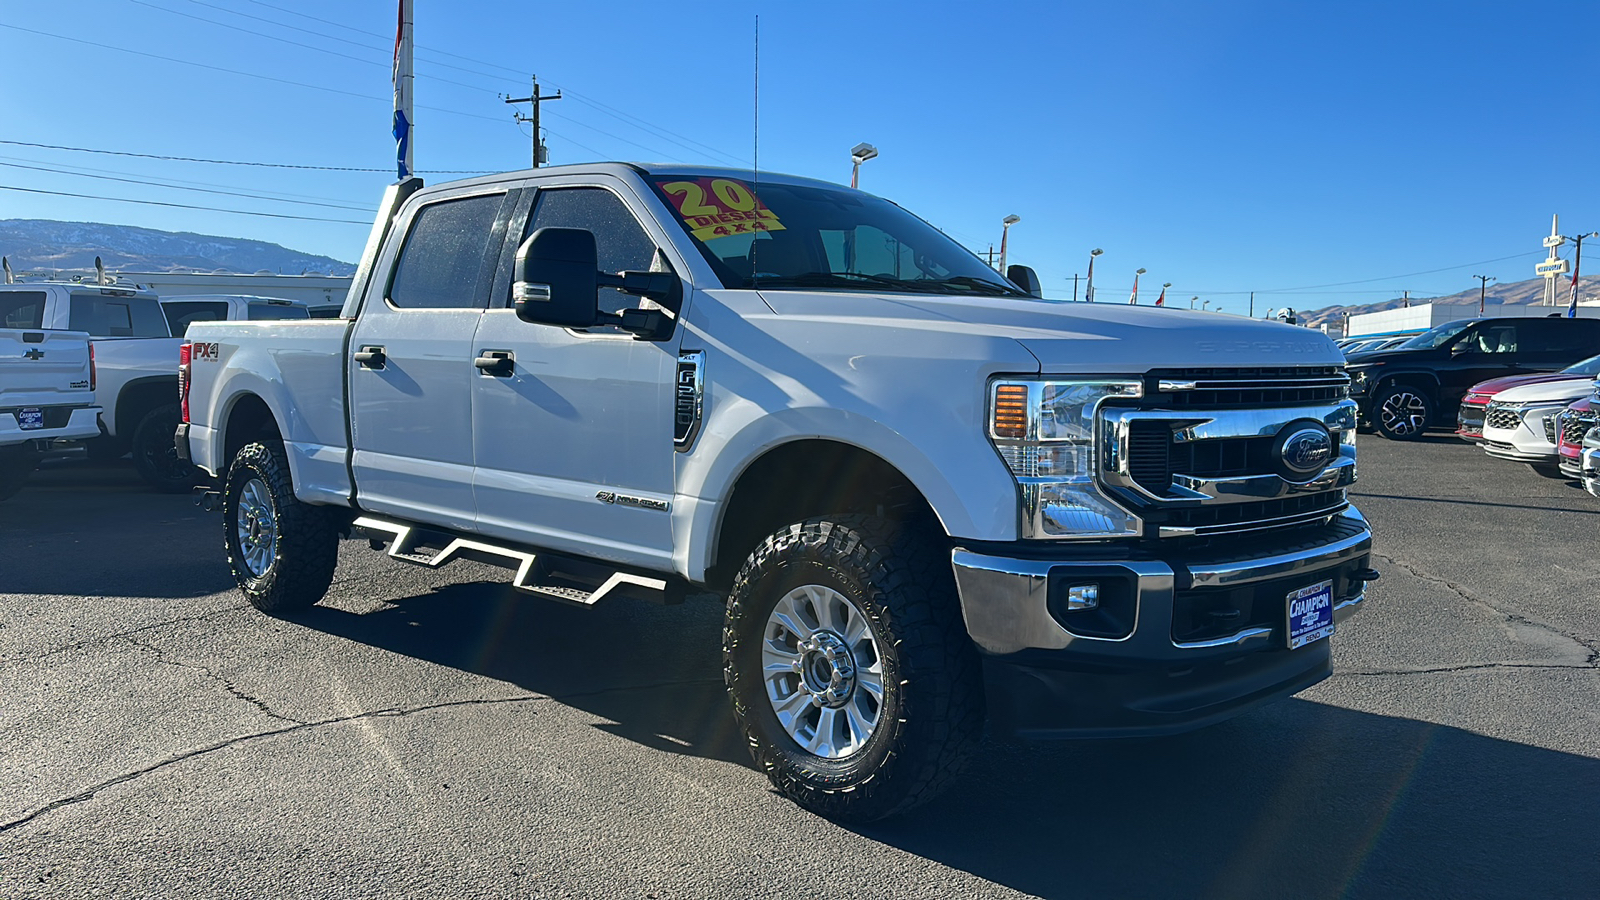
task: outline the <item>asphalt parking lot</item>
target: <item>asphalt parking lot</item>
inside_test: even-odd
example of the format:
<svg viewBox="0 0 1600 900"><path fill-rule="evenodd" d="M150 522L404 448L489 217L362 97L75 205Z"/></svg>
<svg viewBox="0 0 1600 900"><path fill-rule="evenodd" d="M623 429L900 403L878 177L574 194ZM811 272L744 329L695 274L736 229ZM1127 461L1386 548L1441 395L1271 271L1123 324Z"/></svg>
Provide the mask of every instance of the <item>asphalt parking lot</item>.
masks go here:
<svg viewBox="0 0 1600 900"><path fill-rule="evenodd" d="M327 604L293 621L272 620L243 605L225 568L219 519L180 497L147 493L130 469L72 464L45 471L0 511L0 897L1012 897L1550 897L1600 895L1600 702L1599 499L1443 436L1407 446L1363 436L1359 503L1377 529L1379 570L1367 609L1335 634L1335 677L1288 701L1180 738L1025 746L990 743L955 789L906 819L851 830L811 816L773 794L738 742L720 683L716 603L658 607L621 600L584 610L515 595L497 570L459 564L436 572L402 566L349 541Z"/></svg>

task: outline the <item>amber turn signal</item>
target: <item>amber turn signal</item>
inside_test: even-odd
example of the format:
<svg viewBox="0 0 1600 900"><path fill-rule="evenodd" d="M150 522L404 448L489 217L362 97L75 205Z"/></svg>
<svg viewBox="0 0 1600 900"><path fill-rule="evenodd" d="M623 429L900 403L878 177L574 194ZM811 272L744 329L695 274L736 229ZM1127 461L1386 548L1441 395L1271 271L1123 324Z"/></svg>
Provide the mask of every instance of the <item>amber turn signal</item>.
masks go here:
<svg viewBox="0 0 1600 900"><path fill-rule="evenodd" d="M1026 439L1028 424L1028 386L1018 384L1002 384L995 387L992 417L992 433L995 438Z"/></svg>

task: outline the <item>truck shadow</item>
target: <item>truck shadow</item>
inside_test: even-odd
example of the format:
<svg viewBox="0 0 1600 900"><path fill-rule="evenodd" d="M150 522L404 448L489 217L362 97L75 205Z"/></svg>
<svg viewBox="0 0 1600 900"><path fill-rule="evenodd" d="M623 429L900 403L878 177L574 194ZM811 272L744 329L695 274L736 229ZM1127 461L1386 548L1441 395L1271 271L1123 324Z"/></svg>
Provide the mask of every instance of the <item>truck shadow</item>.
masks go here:
<svg viewBox="0 0 1600 900"><path fill-rule="evenodd" d="M1294 699L1199 732L1170 738L1022 745L985 740L967 773L936 801L906 817L852 829L863 837L1015 889L1043 897L1164 896L1270 897L1593 896L1600 881L1599 760L1478 735L1465 730ZM319 607L299 619L305 625L384 649L515 684L596 716L599 727L653 748L750 766L719 680L720 606L703 600L670 609L614 600L589 610L532 600L499 585L464 582L363 614ZM936 886L907 883L886 890L907 897L937 893Z"/></svg>

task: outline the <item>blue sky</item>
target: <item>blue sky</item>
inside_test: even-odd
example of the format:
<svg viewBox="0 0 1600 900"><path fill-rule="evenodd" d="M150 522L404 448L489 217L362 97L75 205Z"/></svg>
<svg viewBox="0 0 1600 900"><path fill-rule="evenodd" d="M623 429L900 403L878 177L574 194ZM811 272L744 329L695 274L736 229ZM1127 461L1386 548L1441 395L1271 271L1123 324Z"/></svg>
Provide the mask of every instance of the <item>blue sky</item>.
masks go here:
<svg viewBox="0 0 1600 900"><path fill-rule="evenodd" d="M416 0L416 162L419 169L498 171L526 166L530 141L496 93L526 94L530 73L568 97L544 107L552 163L615 159L749 165L752 147L752 31L760 13L760 167L848 182L850 146L869 140L883 154L863 167L862 187L900 202L979 252L999 240L1001 218L1016 213L1010 257L1039 269L1049 296L1068 297L1095 246L1098 300L1125 300L1137 267L1146 304L1170 280L1169 304L1196 296L1240 313L1256 289L1256 312L1465 291L1484 273L1506 282L1530 278L1552 213L1561 212L1563 233L1598 228L1594 59L1600 6L1462 2L966 3L558 3ZM0 139L161 155L357 168L391 165L389 57L396 9L393 0L62 0L9 4L1 25ZM183 163L0 144L0 186L365 222L391 172L337 172ZM0 215L108 222L263 239L348 260L358 257L366 225L249 216L0 190ZM83 177L125 178L329 205L309 205Z"/></svg>

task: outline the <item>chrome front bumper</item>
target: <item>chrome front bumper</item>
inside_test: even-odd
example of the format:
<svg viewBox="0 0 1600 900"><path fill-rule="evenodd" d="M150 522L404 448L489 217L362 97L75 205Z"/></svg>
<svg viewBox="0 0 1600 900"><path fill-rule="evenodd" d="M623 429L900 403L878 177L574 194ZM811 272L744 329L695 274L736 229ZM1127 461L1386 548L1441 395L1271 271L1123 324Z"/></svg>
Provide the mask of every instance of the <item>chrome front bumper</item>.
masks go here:
<svg viewBox="0 0 1600 900"><path fill-rule="evenodd" d="M955 548L952 559L967 630L983 654L991 713L997 731L1032 737L1122 736L1173 733L1207 725L1311 686L1331 673L1328 639L1290 650L1287 646L1287 592L1332 580L1335 626L1361 610L1373 539L1364 518L1352 507L1323 529L1304 529L1320 536L1247 557L1193 554L1150 559L1015 558ZM1098 582L1103 603L1109 595L1132 604L1126 633L1113 635L1077 633L1065 622L1074 614L1061 611L1066 587L1088 581ZM1231 623L1229 612L1238 617L1237 626L1194 628L1194 622Z"/></svg>

